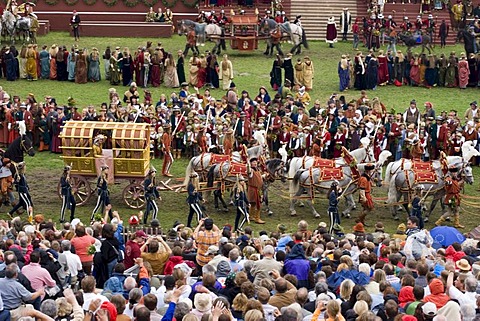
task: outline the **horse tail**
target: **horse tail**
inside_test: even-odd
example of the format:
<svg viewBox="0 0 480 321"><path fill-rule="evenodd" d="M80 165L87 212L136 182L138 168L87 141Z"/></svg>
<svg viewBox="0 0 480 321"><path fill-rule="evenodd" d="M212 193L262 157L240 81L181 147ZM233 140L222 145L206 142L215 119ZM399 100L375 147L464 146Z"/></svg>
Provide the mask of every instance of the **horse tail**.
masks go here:
<svg viewBox="0 0 480 321"><path fill-rule="evenodd" d="M194 158L192 158L189 162L186 168L185 174L185 178L183 184L183 186L187 187L190 181L190 175L192 174L193 170L193 164Z"/></svg>
<svg viewBox="0 0 480 321"><path fill-rule="evenodd" d="M302 28L302 43L305 49L309 49L308 41L307 40L306 33L304 28Z"/></svg>
<svg viewBox="0 0 480 321"><path fill-rule="evenodd" d="M207 176L207 187L213 187L215 176L215 169L217 166L216 164L209 169ZM221 171L221 168L220 169Z"/></svg>

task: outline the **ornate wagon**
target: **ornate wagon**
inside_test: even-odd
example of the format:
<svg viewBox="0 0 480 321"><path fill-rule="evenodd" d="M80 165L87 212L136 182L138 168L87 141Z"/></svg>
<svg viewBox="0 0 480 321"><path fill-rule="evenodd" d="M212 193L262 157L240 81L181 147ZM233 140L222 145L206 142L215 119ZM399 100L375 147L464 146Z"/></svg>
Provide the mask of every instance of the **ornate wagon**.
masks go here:
<svg viewBox="0 0 480 321"><path fill-rule="evenodd" d="M256 15L236 15L231 18L230 29L230 36L229 34L231 48L236 50L245 51L250 51L258 49L258 41L260 38L264 39L265 37L259 37L259 32L258 19Z"/></svg>
<svg viewBox="0 0 480 321"><path fill-rule="evenodd" d="M126 179L130 183L123 189L123 199L130 208L142 208L145 204L142 182L150 167L150 124L103 122L69 121L64 126L61 134L62 144L62 158L65 164L71 166L72 189L78 205L84 205L96 190L90 186L89 177L97 178L99 166L106 163L109 167L109 179L113 184L113 180ZM103 155L93 156L93 145L94 137L99 134L105 135L106 139L103 145Z"/></svg>

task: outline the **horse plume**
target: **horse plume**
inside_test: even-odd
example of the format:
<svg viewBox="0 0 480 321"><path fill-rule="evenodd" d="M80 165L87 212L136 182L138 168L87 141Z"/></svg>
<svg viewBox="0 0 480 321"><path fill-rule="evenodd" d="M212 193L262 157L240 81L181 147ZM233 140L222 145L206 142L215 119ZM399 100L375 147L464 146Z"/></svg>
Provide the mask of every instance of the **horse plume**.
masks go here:
<svg viewBox="0 0 480 321"><path fill-rule="evenodd" d="M18 122L19 133L22 137L23 136L26 134L26 129L25 120L24 122L23 120Z"/></svg>

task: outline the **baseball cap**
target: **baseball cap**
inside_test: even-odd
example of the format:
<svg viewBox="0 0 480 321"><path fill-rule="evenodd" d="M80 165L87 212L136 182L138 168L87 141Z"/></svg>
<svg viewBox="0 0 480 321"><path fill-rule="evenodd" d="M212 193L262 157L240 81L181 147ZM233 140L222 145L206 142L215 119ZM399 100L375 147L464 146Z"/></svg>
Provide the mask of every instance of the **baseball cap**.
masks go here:
<svg viewBox="0 0 480 321"><path fill-rule="evenodd" d="M435 304L431 302L427 302L422 306L422 310L423 314L430 316L435 316L437 313L437 308Z"/></svg>
<svg viewBox="0 0 480 321"><path fill-rule="evenodd" d="M215 255L217 254L219 250L218 246L212 245L208 248L208 249L206 253L206 255L210 255L211 254Z"/></svg>
<svg viewBox="0 0 480 321"><path fill-rule="evenodd" d="M148 238L147 234L142 230L139 230L135 232L135 237L138 238Z"/></svg>

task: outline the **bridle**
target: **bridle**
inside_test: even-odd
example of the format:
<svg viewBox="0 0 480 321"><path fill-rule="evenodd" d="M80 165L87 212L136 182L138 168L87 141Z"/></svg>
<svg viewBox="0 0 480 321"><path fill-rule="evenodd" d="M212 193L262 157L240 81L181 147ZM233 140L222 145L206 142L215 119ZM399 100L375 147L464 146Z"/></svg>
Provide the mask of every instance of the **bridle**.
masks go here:
<svg viewBox="0 0 480 321"><path fill-rule="evenodd" d="M20 142L21 149L25 152L28 153L33 149L33 145L28 148L25 145L25 141L26 141L25 139L21 139Z"/></svg>

